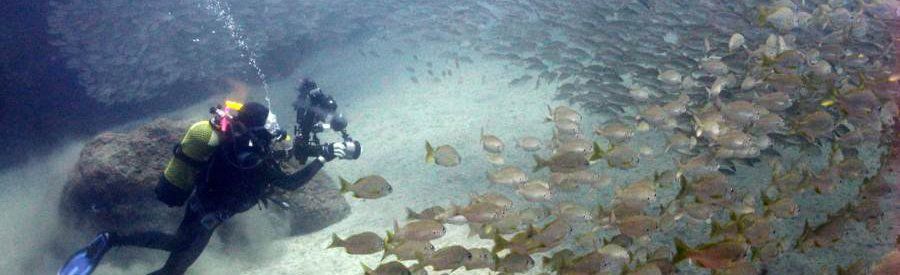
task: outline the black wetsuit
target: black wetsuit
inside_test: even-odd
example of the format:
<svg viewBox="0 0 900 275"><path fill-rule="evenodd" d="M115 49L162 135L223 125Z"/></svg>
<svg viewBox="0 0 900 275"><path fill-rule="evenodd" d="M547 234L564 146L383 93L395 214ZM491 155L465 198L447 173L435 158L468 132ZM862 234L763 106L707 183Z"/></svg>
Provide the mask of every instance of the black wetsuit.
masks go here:
<svg viewBox="0 0 900 275"><path fill-rule="evenodd" d="M197 178L194 191L189 198L185 207L185 215L175 234L152 231L120 236L113 235L109 242L114 246L136 246L163 250L171 252L164 266L151 274L183 274L188 268L202 253L216 227L235 214L243 212L251 208L264 198L267 190L272 186L293 190L305 185L323 166L323 162L316 160L312 161L301 170L291 175L285 174L274 160L268 160L252 169L242 169L234 166L229 157L229 145L219 147L211 158L207 168Z"/></svg>

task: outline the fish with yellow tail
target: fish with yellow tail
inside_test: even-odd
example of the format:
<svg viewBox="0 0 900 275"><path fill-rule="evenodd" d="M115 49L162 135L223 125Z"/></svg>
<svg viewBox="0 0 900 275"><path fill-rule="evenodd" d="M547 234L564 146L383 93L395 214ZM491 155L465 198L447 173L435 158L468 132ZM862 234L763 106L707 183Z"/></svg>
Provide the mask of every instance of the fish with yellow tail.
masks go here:
<svg viewBox="0 0 900 275"><path fill-rule="evenodd" d="M721 269L732 265L746 258L748 250L748 246L746 242L743 238L727 239L717 242L705 244L692 248L679 238L675 238L676 253L673 259L673 263L677 263L684 260L691 260L691 262L708 269Z"/></svg>
<svg viewBox="0 0 900 275"><path fill-rule="evenodd" d="M440 166L449 167L453 167L459 165L461 162L461 158L459 154L456 149L449 145L442 145L435 148L429 143L431 142L426 141L426 163L433 163Z"/></svg>
<svg viewBox="0 0 900 275"><path fill-rule="evenodd" d="M352 193L354 197L365 199L377 199L386 196L392 192L392 187L383 177L376 175L371 175L359 179L352 183L341 177L339 177L340 185L340 193Z"/></svg>

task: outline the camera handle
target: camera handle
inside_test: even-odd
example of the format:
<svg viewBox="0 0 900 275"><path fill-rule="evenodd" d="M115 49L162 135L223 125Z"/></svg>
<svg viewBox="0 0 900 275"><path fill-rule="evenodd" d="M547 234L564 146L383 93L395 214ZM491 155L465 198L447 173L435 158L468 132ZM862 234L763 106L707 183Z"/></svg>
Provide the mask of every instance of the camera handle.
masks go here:
<svg viewBox="0 0 900 275"><path fill-rule="evenodd" d="M340 132L343 140L346 141L351 141L353 140L351 136L348 134L346 130L341 130Z"/></svg>

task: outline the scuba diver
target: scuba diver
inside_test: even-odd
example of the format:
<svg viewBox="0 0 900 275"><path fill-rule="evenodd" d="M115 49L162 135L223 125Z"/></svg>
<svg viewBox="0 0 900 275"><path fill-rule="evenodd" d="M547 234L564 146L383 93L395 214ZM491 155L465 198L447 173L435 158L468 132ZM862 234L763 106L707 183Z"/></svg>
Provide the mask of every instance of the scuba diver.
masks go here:
<svg viewBox="0 0 900 275"><path fill-rule="evenodd" d="M294 190L308 183L324 164L336 158L355 159L359 157L360 145L345 133L346 121L341 114L335 112L337 106L331 97L321 92L312 80L304 79L300 83L298 100L293 104L298 116L294 142L278 125L276 118L265 105L254 102L243 104L227 101L225 106L211 107L212 119L193 124L173 150L174 156L168 163L154 191L158 199L171 207L185 206L185 215L174 234L154 231L125 234L107 232L99 233L88 246L75 253L60 270L59 274L90 274L112 246L133 246L164 250L171 253L163 267L150 274L183 274L200 255L218 226L234 215L246 211L267 199L272 187ZM315 134L325 129L332 129L343 134L344 142L320 144ZM279 163L293 157L306 166L291 175L282 171ZM279 151L274 144L281 142L291 144L289 148ZM306 164L306 158L315 158L312 162Z"/></svg>

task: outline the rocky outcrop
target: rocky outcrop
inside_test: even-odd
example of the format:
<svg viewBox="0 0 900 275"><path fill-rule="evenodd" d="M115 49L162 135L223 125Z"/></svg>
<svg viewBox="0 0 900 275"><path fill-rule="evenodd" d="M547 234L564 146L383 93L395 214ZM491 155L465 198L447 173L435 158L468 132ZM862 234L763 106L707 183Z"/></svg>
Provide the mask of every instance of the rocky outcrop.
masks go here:
<svg viewBox="0 0 900 275"><path fill-rule="evenodd" d="M183 208L171 208L156 199L153 190L164 167L171 155L172 146L178 141L191 122L160 119L127 133L102 133L85 146L76 165L65 186L60 204L62 219L77 230L92 234L100 231L113 230L124 233L151 230L171 231L176 228L183 214ZM249 211L243 215L258 215L274 224L289 225L278 234L299 234L320 229L340 220L349 214L349 205L336 189L331 179L321 171L310 183L300 189L278 195L291 207L268 206L260 211ZM236 240L251 236L235 236L242 234L253 234L242 231L225 230L233 233L226 240Z"/></svg>
<svg viewBox="0 0 900 275"><path fill-rule="evenodd" d="M370 27L361 19L389 11L388 7L381 7L369 1L283 1L279 0L235 1L216 0L200 1L174 1L168 0L148 1L112 0L101 1L71 0L67 1L50 1L51 11L48 17L49 31L56 38L51 42L59 48L68 68L78 73L80 83L89 95L104 103L134 103L176 92L179 84L213 82L226 78L258 80L256 64L270 77L289 75L304 50L329 41L340 41ZM364 14L350 13L344 11L368 11Z"/></svg>
<svg viewBox="0 0 900 275"><path fill-rule="evenodd" d="M309 233L322 229L326 226L338 222L349 214L349 208L346 201L340 193L338 189L335 189L336 183L329 177L320 172L311 182L305 185L294 192L285 192L281 194L280 198L289 205L286 207L280 207L272 211L282 220L286 220L290 222L290 235ZM297 171L299 167L295 165L284 169L286 172ZM343 199L337 200L333 198L339 197Z"/></svg>

